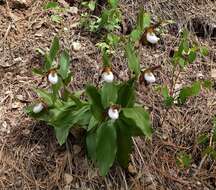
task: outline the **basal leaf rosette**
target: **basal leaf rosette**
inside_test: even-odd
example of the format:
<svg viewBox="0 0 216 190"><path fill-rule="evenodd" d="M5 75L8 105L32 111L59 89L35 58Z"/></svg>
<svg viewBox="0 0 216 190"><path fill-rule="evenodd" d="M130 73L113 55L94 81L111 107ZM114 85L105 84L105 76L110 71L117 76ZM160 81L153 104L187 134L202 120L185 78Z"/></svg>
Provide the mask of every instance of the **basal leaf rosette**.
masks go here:
<svg viewBox="0 0 216 190"><path fill-rule="evenodd" d="M129 81L118 84L113 82L111 83L104 83L100 90L93 86L88 86L86 89L86 93L88 96L90 102L91 116L90 122L87 128L87 135L86 140L88 155L95 163L98 167L101 175L106 175L116 160L123 168L127 168L130 154L132 150L132 136L145 136L149 138L151 137L152 131L149 115L143 107L139 107L135 106L135 98L134 79L129 80Z"/></svg>

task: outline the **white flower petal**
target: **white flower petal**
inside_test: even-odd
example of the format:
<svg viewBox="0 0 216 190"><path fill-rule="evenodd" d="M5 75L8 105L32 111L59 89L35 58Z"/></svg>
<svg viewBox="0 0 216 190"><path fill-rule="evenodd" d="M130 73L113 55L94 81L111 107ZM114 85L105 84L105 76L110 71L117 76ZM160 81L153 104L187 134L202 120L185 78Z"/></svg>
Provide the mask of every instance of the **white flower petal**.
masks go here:
<svg viewBox="0 0 216 190"><path fill-rule="evenodd" d="M150 83L154 83L156 80L156 79L152 72L147 72L144 74L144 78L146 82Z"/></svg>
<svg viewBox="0 0 216 190"><path fill-rule="evenodd" d="M109 108L108 113L109 117L113 120L115 120L119 118L119 113L117 109Z"/></svg>
<svg viewBox="0 0 216 190"><path fill-rule="evenodd" d="M113 82L114 78L114 76L112 72L104 72L102 75L103 82L104 81L106 82L109 83Z"/></svg>
<svg viewBox="0 0 216 190"><path fill-rule="evenodd" d="M52 84L57 84L58 82L58 77L57 73L53 72L49 73L48 77L48 81Z"/></svg>
<svg viewBox="0 0 216 190"><path fill-rule="evenodd" d="M159 40L161 38L159 38L155 35L156 34L152 32L148 32L146 36L147 41L152 44L156 44Z"/></svg>
<svg viewBox="0 0 216 190"><path fill-rule="evenodd" d="M33 111L34 113L38 113L42 111L44 107L42 103L40 103L36 104L33 108Z"/></svg>

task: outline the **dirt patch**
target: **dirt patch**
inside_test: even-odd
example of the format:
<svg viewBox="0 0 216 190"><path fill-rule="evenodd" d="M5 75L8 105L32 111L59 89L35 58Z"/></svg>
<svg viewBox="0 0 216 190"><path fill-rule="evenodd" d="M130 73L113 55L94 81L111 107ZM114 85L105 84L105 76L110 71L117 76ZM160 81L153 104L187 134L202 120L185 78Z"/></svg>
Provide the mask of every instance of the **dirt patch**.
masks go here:
<svg viewBox="0 0 216 190"><path fill-rule="evenodd" d="M216 169L215 162L207 157L201 167L202 158L201 151L196 142L198 136L204 132L210 132L212 128L212 118L216 113L216 91L203 91L198 98L193 98L184 106L171 109L164 120L166 110L162 105L162 100L159 94L152 88L139 87L138 96L138 101L144 104L150 110L155 132L151 143L139 138L134 140L134 152L131 156L130 171L125 171L118 167L114 167L106 178L99 177L97 170L87 160L82 140L78 140L71 135L66 145L61 147L57 144L52 128L43 124L36 123L26 116L23 111L24 107L36 97L30 87L40 85L40 79L31 74L31 69L40 65L41 61L36 56L35 49L39 47L47 49L54 35L58 34L61 39L61 45L68 49L72 58L71 70L74 74L74 80L71 84L71 89L82 89L86 83L91 82L97 83L101 65L101 54L95 47L98 38L81 31L76 25L79 19L79 14L71 15L64 15L64 21L60 24L53 24L50 19L49 14L43 11L41 1L35 1L29 8L19 9L13 9L5 4L0 5L0 115L0 189L138 189L201 189L216 189ZM134 24L140 5L143 5L145 9L151 12L154 20L158 17L175 20L176 24L168 28L169 34L162 36L162 42L155 47L140 47L141 67L161 65L162 69L157 72L158 84L169 84L172 69L172 65L169 61L169 52L177 45L179 30L183 25L192 27L197 35L192 37L203 45L208 46L210 53L206 59L200 59L189 67L180 77L179 83L188 84L194 81L202 74L204 78L209 79L211 70L216 67L216 45L214 39L214 30L216 5L214 1L146 1L138 0L136 1L122 1L121 8L127 20ZM113 59L114 73L121 81L126 77L128 72L125 59L122 50L117 50ZM176 164L176 155L180 150L192 154L193 163L189 169L185 170L179 169ZM81 51L74 52L71 46L72 42L78 40L82 45ZM208 23L208 33L201 31L203 23ZM71 1L73 6L79 7L79 3ZM65 175L70 177L69 184L65 179ZM77 146L83 150L77 152ZM159 125L164 118L163 126ZM194 25L196 21L200 22Z"/></svg>

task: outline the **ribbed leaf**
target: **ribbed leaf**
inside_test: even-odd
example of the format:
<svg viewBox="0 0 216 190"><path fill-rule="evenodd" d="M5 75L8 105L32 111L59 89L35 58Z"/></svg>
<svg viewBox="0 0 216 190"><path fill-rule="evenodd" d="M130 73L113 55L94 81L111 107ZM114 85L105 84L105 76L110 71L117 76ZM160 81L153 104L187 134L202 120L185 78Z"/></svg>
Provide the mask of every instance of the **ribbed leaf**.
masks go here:
<svg viewBox="0 0 216 190"><path fill-rule="evenodd" d="M116 130L114 124L111 122L105 122L107 123L103 123L97 130L97 134L96 143L97 143L96 150L96 159L98 167L99 167L100 173L103 176L105 176L108 172L111 166L112 166L116 156L117 147L116 140Z"/></svg>
<svg viewBox="0 0 216 190"><path fill-rule="evenodd" d="M57 139L59 144L62 145L66 142L68 136L71 126L66 126L62 128L56 127L54 127L56 136Z"/></svg>
<svg viewBox="0 0 216 190"><path fill-rule="evenodd" d="M128 66L132 73L135 73L136 76L138 76L140 72L140 65L139 60L137 56L133 46L132 46L131 42L129 42L126 47L126 54L128 61Z"/></svg>
<svg viewBox="0 0 216 190"><path fill-rule="evenodd" d="M196 96L200 93L201 87L201 83L198 81L196 82L189 87L185 87L181 89L179 96L179 103L183 104L184 103L186 102L189 97Z"/></svg>
<svg viewBox="0 0 216 190"><path fill-rule="evenodd" d="M49 55L49 57L51 61L52 63L55 58L60 48L59 39L56 37L54 37L50 50Z"/></svg>
<svg viewBox="0 0 216 190"><path fill-rule="evenodd" d="M86 144L88 156L94 163L96 160L96 144L97 146L96 141L96 133L94 129L92 130L87 133L86 140Z"/></svg>
<svg viewBox="0 0 216 190"><path fill-rule="evenodd" d="M49 106L51 106L53 103L52 96L53 95L45 90L41 89L34 89L34 90L40 98L42 98L43 101Z"/></svg>
<svg viewBox="0 0 216 190"><path fill-rule="evenodd" d="M103 114L104 111L103 106L101 100L101 96L98 91L94 86L88 86L86 89L86 93L90 99L91 105L91 109L95 118L100 121L102 121L104 117Z"/></svg>
<svg viewBox="0 0 216 190"><path fill-rule="evenodd" d="M119 119L116 123L117 137L117 144L118 148L117 153L117 159L119 163L123 168L127 168L129 162L130 156L130 154L132 150L132 141L131 132L131 128L126 125L125 124L125 123L120 120Z"/></svg>
<svg viewBox="0 0 216 190"><path fill-rule="evenodd" d="M118 97L117 104L121 105L123 107L132 107L134 104L135 100L135 96L134 85L133 86L134 82L134 79L132 79L120 85L118 93Z"/></svg>
<svg viewBox="0 0 216 190"><path fill-rule="evenodd" d="M136 107L132 108L125 108L121 110L123 110L123 114L125 118L133 120L133 121L136 125L136 127L140 129L144 135L145 135L149 138L150 138L152 134L152 130L150 122L149 114L146 112L144 108L140 107Z"/></svg>
<svg viewBox="0 0 216 190"><path fill-rule="evenodd" d="M105 109L106 108L110 106L110 105L115 104L118 97L118 91L117 86L114 85L116 84L110 83L104 83L104 84L101 90L101 97L102 103Z"/></svg>
<svg viewBox="0 0 216 190"><path fill-rule="evenodd" d="M65 51L63 51L60 57L60 66L59 73L63 79L66 79L68 77L69 71L69 65L70 61L69 54Z"/></svg>

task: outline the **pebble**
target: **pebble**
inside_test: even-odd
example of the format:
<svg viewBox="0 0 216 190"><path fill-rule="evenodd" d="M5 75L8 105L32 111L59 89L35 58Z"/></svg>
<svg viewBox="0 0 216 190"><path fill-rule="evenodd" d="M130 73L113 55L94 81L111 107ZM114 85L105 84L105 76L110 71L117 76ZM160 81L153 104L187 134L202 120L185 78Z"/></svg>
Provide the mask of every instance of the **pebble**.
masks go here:
<svg viewBox="0 0 216 190"><path fill-rule="evenodd" d="M65 173L64 176L65 181L67 185L71 183L73 180L73 176L67 173Z"/></svg>

